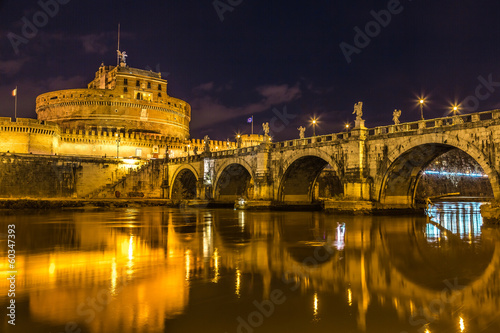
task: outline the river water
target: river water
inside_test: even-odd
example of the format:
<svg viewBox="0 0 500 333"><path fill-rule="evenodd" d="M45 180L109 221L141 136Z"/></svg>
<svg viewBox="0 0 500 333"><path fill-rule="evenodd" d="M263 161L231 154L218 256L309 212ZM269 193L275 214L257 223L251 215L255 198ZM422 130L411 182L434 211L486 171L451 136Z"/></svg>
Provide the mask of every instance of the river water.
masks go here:
<svg viewBox="0 0 500 333"><path fill-rule="evenodd" d="M459 203L438 203L424 216L354 216L327 214L320 212L257 212L214 209L133 208L110 210L67 210L31 213L2 213L0 224L0 332L90 332L94 333L133 332L257 332L500 332L500 231L483 227L478 203ZM15 225L15 297L9 297L9 272L7 235L10 225ZM11 299L15 300L15 326L9 324L8 309Z"/></svg>

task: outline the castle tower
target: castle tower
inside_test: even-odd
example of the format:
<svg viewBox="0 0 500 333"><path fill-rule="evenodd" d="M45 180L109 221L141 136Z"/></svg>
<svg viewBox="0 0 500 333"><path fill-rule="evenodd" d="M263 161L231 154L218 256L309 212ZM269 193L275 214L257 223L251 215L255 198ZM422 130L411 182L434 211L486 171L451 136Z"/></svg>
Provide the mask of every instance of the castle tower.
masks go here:
<svg viewBox="0 0 500 333"><path fill-rule="evenodd" d="M141 133L147 135L170 137L183 140L189 138L189 125L191 118L191 107L187 102L167 95L167 80L161 78L161 74L156 72L128 67L125 62L126 55L122 56L122 60L119 66L106 66L102 64L96 73L93 81L89 83L87 89L73 89L50 92L38 96L36 102L36 110L38 119L57 123L63 130L116 130L127 133Z"/></svg>

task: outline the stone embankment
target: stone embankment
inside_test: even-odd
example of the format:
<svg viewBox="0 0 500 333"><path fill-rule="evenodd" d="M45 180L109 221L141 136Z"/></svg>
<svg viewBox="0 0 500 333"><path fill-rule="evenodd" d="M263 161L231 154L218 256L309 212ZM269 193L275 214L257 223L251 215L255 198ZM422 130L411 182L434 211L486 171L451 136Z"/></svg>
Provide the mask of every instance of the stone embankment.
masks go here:
<svg viewBox="0 0 500 333"><path fill-rule="evenodd" d="M483 219L485 225L500 225L500 202L495 200L490 203L486 204L483 204L480 208L481 215Z"/></svg>
<svg viewBox="0 0 500 333"><path fill-rule="evenodd" d="M174 207L178 205L170 200L160 199L112 199L108 200L104 199L95 200L91 199L28 199L0 199L0 209L7 210L31 210L60 209L81 209L104 208L142 207L143 206L161 206Z"/></svg>

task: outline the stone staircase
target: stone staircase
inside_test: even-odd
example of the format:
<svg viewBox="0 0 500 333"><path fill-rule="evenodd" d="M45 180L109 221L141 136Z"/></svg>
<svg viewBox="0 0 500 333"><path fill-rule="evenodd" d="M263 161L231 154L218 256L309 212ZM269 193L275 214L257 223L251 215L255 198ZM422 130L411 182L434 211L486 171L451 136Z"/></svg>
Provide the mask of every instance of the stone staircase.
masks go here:
<svg viewBox="0 0 500 333"><path fill-rule="evenodd" d="M162 192L161 184L163 180L162 161L158 160L150 160L139 168L132 171L114 182L102 186L89 194L87 198L91 199L100 198L161 198Z"/></svg>

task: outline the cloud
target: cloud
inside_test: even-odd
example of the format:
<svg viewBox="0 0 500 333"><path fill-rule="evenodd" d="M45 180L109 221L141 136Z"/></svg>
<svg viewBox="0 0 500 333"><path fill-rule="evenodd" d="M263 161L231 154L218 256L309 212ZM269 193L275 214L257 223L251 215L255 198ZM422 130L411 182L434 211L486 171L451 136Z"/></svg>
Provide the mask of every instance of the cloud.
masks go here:
<svg viewBox="0 0 500 333"><path fill-rule="evenodd" d="M217 96L212 92L220 90L211 82L199 86L194 89L195 98L191 100L191 104L194 115L190 127L195 130L236 118L240 118L244 119L246 116L253 115L263 112L272 108L273 106L287 103L297 99L302 95L299 84L293 86L285 85L272 85L260 86L255 89L261 98L260 101L240 106L231 107L222 104Z"/></svg>
<svg viewBox="0 0 500 333"><path fill-rule="evenodd" d="M213 90L214 86L214 82L212 81L213 82L208 82L200 85L194 88L193 91L193 92L198 94L209 91Z"/></svg>
<svg viewBox="0 0 500 333"><path fill-rule="evenodd" d="M41 85L48 90L46 91L52 91L69 89L86 88L86 77L77 75L79 76L75 76L67 78L62 76L53 77L46 80Z"/></svg>
<svg viewBox="0 0 500 333"><path fill-rule="evenodd" d="M0 75L14 75L18 73L26 62L28 61L28 58L24 58L20 59L10 60L4 61L0 61Z"/></svg>
<svg viewBox="0 0 500 333"><path fill-rule="evenodd" d="M82 42L85 53L91 53L104 54L109 52L109 33L101 33L95 34L86 35L79 38Z"/></svg>

